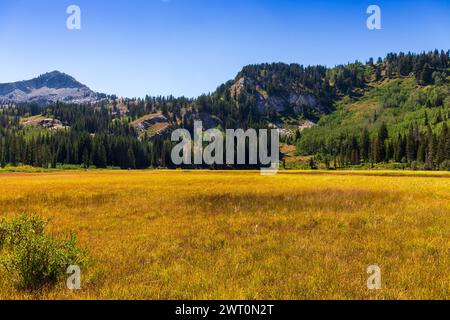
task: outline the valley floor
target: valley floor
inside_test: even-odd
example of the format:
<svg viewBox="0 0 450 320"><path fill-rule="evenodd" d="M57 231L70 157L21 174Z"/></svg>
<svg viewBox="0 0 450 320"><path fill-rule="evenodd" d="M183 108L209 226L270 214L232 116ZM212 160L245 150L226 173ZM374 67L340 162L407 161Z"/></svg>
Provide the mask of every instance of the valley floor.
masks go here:
<svg viewBox="0 0 450 320"><path fill-rule="evenodd" d="M0 299L292 299L450 299L450 173L380 172L282 172L275 176L261 176L258 172L130 171L62 171L46 173L0 173L0 217L9 217L25 213L54 218L48 231L57 236L73 231L78 237L80 245L89 251L90 263L82 273L82 290L74 292L67 290L64 282L53 289L32 293L18 291L12 287L7 272L0 265ZM382 275L382 290L367 290L367 267L378 264Z"/></svg>

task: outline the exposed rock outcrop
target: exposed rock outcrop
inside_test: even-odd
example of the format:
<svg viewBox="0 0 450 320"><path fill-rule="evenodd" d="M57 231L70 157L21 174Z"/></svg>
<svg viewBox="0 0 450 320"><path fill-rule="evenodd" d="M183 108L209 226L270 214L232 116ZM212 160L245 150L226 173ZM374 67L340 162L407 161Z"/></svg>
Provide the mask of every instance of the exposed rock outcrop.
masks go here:
<svg viewBox="0 0 450 320"><path fill-rule="evenodd" d="M92 103L99 100L99 95L67 74L55 71L40 76L34 79L12 83L0 84L0 104L9 104L32 103L45 104L54 103L58 101L69 103Z"/></svg>

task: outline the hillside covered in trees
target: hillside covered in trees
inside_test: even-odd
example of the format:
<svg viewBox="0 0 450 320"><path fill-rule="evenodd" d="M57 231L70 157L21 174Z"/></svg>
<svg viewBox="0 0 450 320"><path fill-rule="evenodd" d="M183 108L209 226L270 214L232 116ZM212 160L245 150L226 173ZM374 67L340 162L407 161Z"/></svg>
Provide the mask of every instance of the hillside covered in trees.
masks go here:
<svg viewBox="0 0 450 320"><path fill-rule="evenodd" d="M310 157L311 168L318 162L329 168L341 168L351 166L371 167L379 163L395 163L398 168L450 170L450 51L434 51L420 54L389 54L384 59L370 60L365 63L358 62L334 67L290 65L279 63L247 66L232 80L218 87L215 92L195 99L168 97L146 97L142 99L118 99L114 96L88 104L70 104L58 102L48 105L29 103L2 106L0 110L0 166L29 165L39 167L53 167L73 165L130 168L171 167L170 154L173 144L170 140L170 132L178 127L192 131L194 120L202 120L205 128L280 128L283 142L296 146L297 155Z"/></svg>

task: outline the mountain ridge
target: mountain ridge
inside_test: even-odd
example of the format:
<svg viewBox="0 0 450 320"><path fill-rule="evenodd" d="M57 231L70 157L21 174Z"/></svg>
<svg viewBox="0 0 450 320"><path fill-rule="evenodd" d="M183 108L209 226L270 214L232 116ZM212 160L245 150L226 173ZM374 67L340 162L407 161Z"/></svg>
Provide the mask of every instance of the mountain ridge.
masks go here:
<svg viewBox="0 0 450 320"><path fill-rule="evenodd" d="M43 104L53 103L60 101L70 103L91 103L97 101L99 97L98 94L93 91L88 87L78 81L74 77L59 71L53 71L41 75L33 79L0 84L0 102L4 104L34 103Z"/></svg>
<svg viewBox="0 0 450 320"><path fill-rule="evenodd" d="M202 120L205 129L215 128L220 129L279 128L281 141L294 150L303 162L288 164L286 168L316 167L315 160L327 168L337 168L385 165L389 164L397 168L450 169L450 57L450 51L436 50L431 52L389 54L383 59L356 62L331 68L278 63L246 66L234 79L219 86L215 92L192 99L183 97L163 96L128 99L108 99L95 104L55 103L44 107L34 104L11 105L0 108L0 164L27 164L46 167L61 164L94 165L98 167L113 166L125 168L171 167L170 154L173 143L170 138L170 131L180 128L193 132L195 120ZM39 80L44 91L54 84L53 76L48 74ZM71 78L60 81L61 86L70 86ZM71 88L65 87L51 90L67 90ZM61 74L54 74L57 80ZM37 153L32 150L44 150ZM37 89L30 85L32 91Z"/></svg>

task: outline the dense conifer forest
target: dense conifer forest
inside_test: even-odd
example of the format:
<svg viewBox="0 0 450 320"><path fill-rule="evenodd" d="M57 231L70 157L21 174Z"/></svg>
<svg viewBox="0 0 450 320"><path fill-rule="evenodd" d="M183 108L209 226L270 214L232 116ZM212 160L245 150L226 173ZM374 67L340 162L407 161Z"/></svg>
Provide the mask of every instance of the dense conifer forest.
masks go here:
<svg viewBox="0 0 450 320"><path fill-rule="evenodd" d="M405 168L435 170L450 170L450 51L436 51L418 54L409 53L389 54L383 59L371 59L365 63L357 62L334 67L290 65L279 63L246 66L235 79L222 85L213 93L193 99L182 97L146 97L142 99L122 99L112 96L95 104L86 105L57 103L50 105L28 104L2 106L0 110L0 163L1 167L24 165L49 168L64 166L139 168L158 167L171 167L170 154L173 144L170 140L170 131L176 128L184 128L192 131L194 120L202 120L209 127L216 127L222 130L229 128L289 128L282 138L285 143L295 145L298 155L313 156L310 163L321 162L328 168L340 168L381 163L399 163ZM134 124L149 114L161 114L168 127L163 132L139 131ZM294 95L301 97L313 97L313 102L295 106L285 102ZM52 119L47 127L26 125L27 119ZM298 129L298 124L307 120L314 122L314 127L303 130ZM262 98L279 106L274 108L268 103L261 107Z"/></svg>

